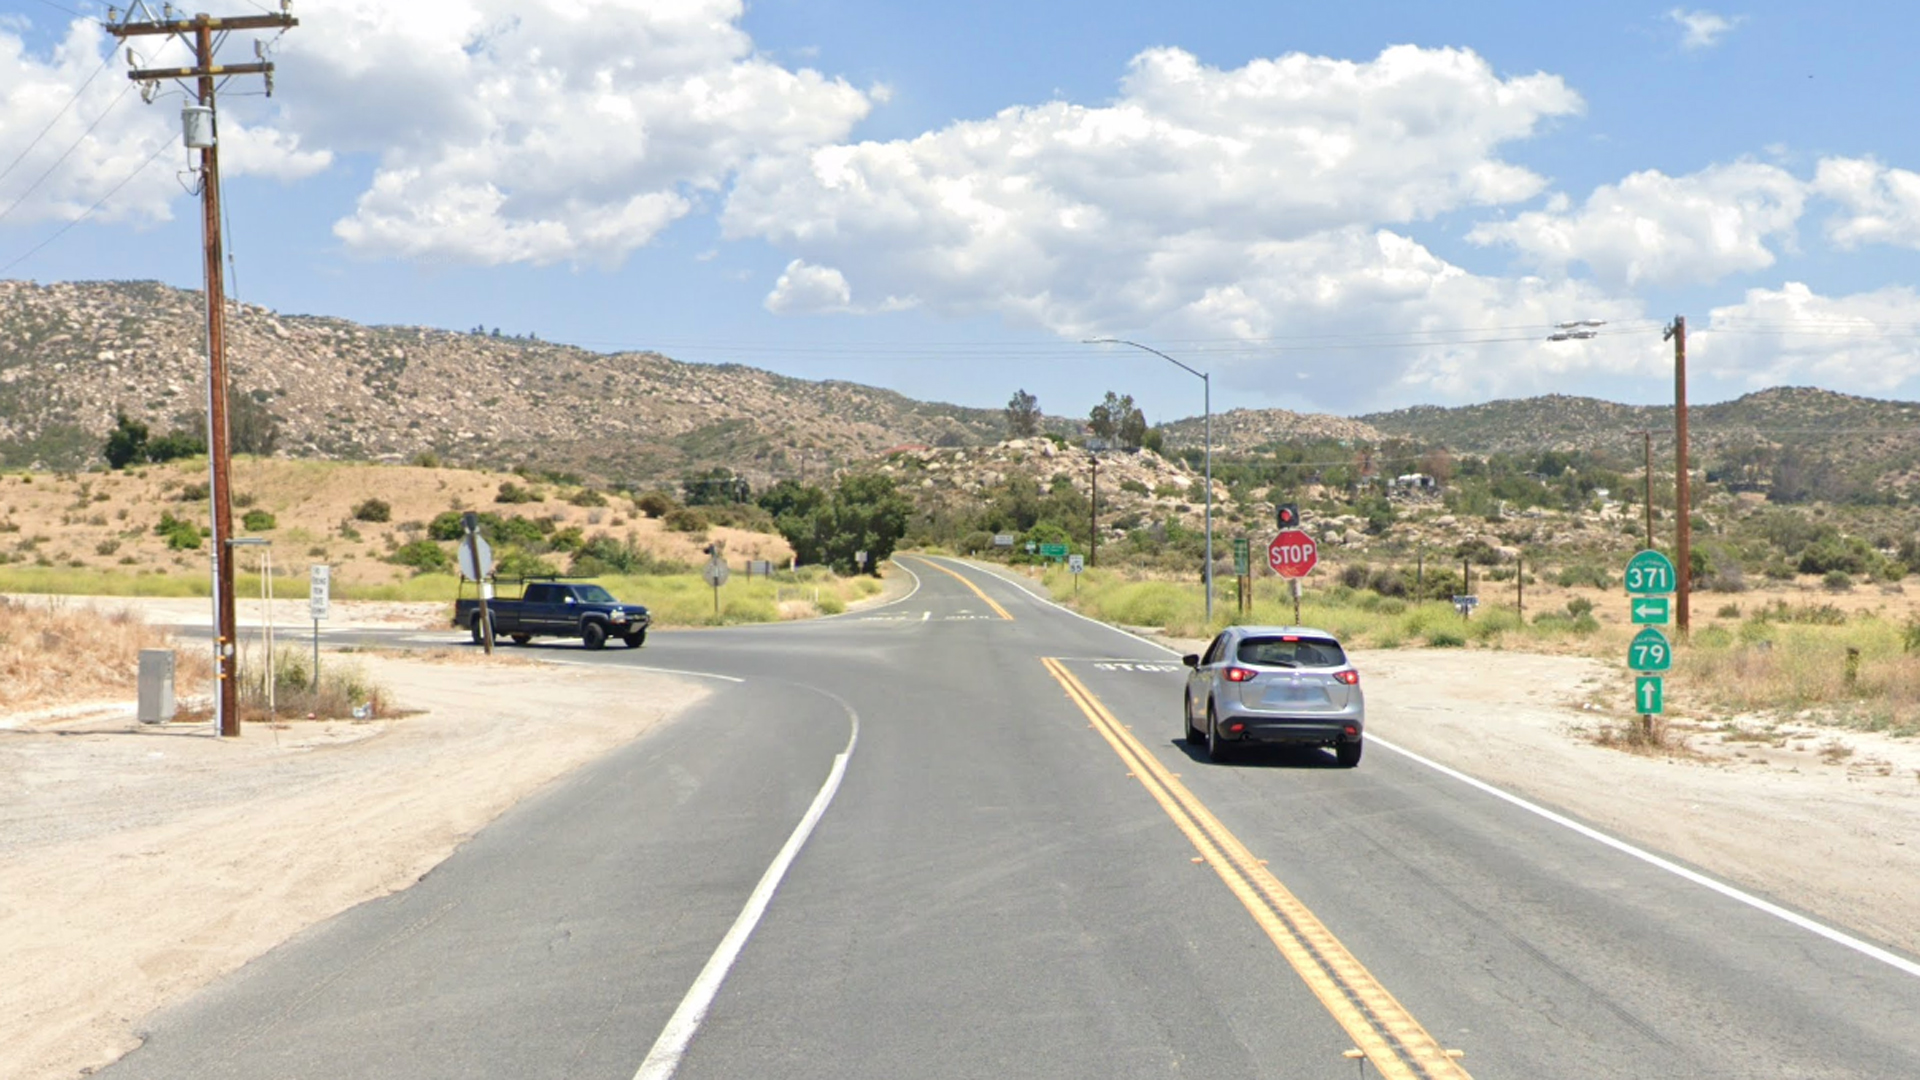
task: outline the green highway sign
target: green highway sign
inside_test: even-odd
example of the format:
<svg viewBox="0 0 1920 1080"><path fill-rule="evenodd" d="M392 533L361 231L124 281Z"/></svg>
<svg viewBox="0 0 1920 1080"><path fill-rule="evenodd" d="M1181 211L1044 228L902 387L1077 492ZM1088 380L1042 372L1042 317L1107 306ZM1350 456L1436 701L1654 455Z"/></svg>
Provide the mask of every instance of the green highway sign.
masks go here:
<svg viewBox="0 0 1920 1080"><path fill-rule="evenodd" d="M1057 543L1042 543L1039 547L1039 553L1044 558L1054 558L1065 559L1068 554L1068 545Z"/></svg>
<svg viewBox="0 0 1920 1080"><path fill-rule="evenodd" d="M1244 576L1249 573L1250 563L1250 544L1248 538L1234 538L1232 545L1234 568L1236 576Z"/></svg>
<svg viewBox="0 0 1920 1080"><path fill-rule="evenodd" d="M1638 672L1663 672L1670 669L1672 658L1671 645L1663 633L1657 629L1649 627L1640 632L1630 644L1628 661L1631 669Z"/></svg>
<svg viewBox="0 0 1920 1080"><path fill-rule="evenodd" d="M1635 710L1644 715L1654 715L1663 712L1663 680L1659 675L1635 677Z"/></svg>
<svg viewBox="0 0 1920 1080"><path fill-rule="evenodd" d="M1670 600L1662 595L1661 597L1634 597L1630 602L1632 622L1638 625L1666 625L1670 620Z"/></svg>
<svg viewBox="0 0 1920 1080"><path fill-rule="evenodd" d="M1658 595L1672 593L1677 590L1677 577L1674 566L1667 556L1655 550L1643 550L1632 556L1626 568L1625 583L1627 592L1632 595Z"/></svg>

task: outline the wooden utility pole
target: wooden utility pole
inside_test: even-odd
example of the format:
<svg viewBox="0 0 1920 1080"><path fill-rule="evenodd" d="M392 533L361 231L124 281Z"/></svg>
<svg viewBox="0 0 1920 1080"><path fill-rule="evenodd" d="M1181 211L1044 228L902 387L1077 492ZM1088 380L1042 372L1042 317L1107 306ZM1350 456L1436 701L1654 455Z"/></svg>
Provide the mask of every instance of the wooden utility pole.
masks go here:
<svg viewBox="0 0 1920 1080"><path fill-rule="evenodd" d="M237 687L233 541L225 354L221 219L217 137L216 80L244 74L263 74L270 94L273 65L268 62L221 66L214 63L215 36L238 30L288 29L298 24L283 4L282 12L229 18L199 14L189 19L173 18L145 21L116 21L112 9L106 29L118 39L158 35L178 37L191 43L196 59L193 67L132 70L129 77L150 87L162 80L196 80L194 97L201 114L182 117L190 148L200 149L200 193L202 197L207 336L209 487L212 517L214 617L213 633L216 662L215 718L221 736L234 737L240 734Z"/></svg>
<svg viewBox="0 0 1920 1080"><path fill-rule="evenodd" d="M1675 535L1676 605L1675 623L1677 631L1682 637L1688 636L1690 624L1690 496L1688 450L1688 410L1686 394L1686 324L1684 316L1676 316L1666 335L1675 343L1676 466L1676 526Z"/></svg>
<svg viewBox="0 0 1920 1080"><path fill-rule="evenodd" d="M1653 549L1653 509L1651 504L1652 492L1652 476L1651 431L1643 431L1643 446L1645 457L1645 488L1644 492L1645 548L1649 550Z"/></svg>

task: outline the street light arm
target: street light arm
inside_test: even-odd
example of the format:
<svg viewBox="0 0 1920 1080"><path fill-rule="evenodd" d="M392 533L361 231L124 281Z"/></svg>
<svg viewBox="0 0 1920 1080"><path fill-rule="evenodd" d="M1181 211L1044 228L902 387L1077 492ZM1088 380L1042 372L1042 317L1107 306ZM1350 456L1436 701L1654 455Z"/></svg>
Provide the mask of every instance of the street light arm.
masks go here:
<svg viewBox="0 0 1920 1080"><path fill-rule="evenodd" d="M1203 379L1208 379L1208 374L1199 371L1159 350L1143 344L1129 340L1108 337L1108 338L1083 339L1084 344L1120 344L1130 346L1156 355L1192 374Z"/></svg>

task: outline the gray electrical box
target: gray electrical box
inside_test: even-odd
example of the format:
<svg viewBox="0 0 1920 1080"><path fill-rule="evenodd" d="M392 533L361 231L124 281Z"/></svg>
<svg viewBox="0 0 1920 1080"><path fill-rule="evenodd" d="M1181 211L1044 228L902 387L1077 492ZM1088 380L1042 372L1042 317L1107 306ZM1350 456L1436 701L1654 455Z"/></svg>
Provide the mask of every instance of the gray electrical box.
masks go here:
<svg viewBox="0 0 1920 1080"><path fill-rule="evenodd" d="M156 724L169 721L175 716L175 653L171 650L146 649L139 652L137 720L142 724Z"/></svg>

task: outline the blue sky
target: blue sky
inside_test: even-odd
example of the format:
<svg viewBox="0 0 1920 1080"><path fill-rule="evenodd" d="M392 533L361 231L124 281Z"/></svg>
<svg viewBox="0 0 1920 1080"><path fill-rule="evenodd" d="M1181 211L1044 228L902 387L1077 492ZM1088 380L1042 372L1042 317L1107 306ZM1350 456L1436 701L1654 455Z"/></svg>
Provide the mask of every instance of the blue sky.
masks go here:
<svg viewBox="0 0 1920 1080"><path fill-rule="evenodd" d="M303 25L275 43L276 95L223 97L222 134L237 295L283 311L462 329L479 325L607 350L651 347L682 360L747 363L805 377L854 379L926 398L993 407L1025 387L1052 413L1081 414L1108 389L1133 393L1155 421L1198 412L1198 381L1145 353L1079 343L1105 335L1136 339L1214 373L1214 405L1342 412L1566 391L1642 403L1670 395L1670 354L1658 331L1677 312L1689 317L1697 402L1780 384L1919 398L1920 153L1908 117L1914 16L1892 6L1350 3L1005 3L907 5L847 0L418 0L310 0L293 8ZM144 105L128 86L90 0L0 0L0 278L198 280L198 217L182 186L176 96ZM1592 341L1546 343L1553 322L1607 319Z"/></svg>

